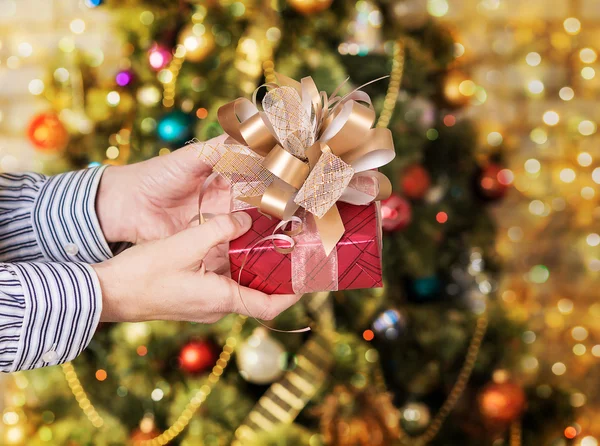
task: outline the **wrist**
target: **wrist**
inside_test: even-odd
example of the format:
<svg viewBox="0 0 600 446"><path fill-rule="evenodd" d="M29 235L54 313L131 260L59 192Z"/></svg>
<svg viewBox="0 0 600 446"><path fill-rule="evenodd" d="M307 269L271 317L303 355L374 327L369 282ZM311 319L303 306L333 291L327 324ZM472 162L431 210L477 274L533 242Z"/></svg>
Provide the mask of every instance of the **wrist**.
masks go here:
<svg viewBox="0 0 600 446"><path fill-rule="evenodd" d="M123 290L129 289L128 285L124 283L117 271L110 260L101 263L90 265L95 272L99 281L102 297L102 311L100 319L101 322L134 322L140 320L138 316L132 313L133 308L127 304L127 296L122 294Z"/></svg>
<svg viewBox="0 0 600 446"><path fill-rule="evenodd" d="M105 238L108 243L122 242L135 242L127 218L131 210L131 206L127 202L127 193L129 188L126 184L127 174L127 166L110 166L104 170L101 178L96 198L96 211L101 228Z"/></svg>

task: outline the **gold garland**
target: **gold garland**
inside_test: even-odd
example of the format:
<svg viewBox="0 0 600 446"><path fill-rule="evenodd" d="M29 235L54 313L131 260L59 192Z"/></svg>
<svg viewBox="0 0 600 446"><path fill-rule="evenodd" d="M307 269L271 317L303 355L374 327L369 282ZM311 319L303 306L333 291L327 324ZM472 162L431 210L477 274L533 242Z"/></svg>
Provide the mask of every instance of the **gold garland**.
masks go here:
<svg viewBox="0 0 600 446"><path fill-rule="evenodd" d="M510 446L521 446L522 433L521 422L519 421L515 421L511 424L510 429Z"/></svg>
<svg viewBox="0 0 600 446"><path fill-rule="evenodd" d="M448 415L452 412L463 393L469 380L475 365L483 339L487 330L488 322L487 313L483 313L477 320L476 328L468 348L466 358L460 371L458 377L447 398L438 412L433 419L424 433L417 437L412 437L408 435L402 430L400 432L400 440L402 444L414 446L427 444L436 437Z"/></svg>
<svg viewBox="0 0 600 446"><path fill-rule="evenodd" d="M208 383L203 385L200 389L190 400L184 409L173 424L159 435L151 440L140 442L141 446L154 446L165 445L179 435L187 426L194 415L204 402L219 381L230 360L238 341L237 337L240 333L247 318L240 315L236 319L220 355L208 378ZM97 411L85 392L72 363L67 363L62 365L62 369L68 384L72 392L84 413L94 427L100 428L104 425L104 421L102 417Z"/></svg>
<svg viewBox="0 0 600 446"><path fill-rule="evenodd" d="M175 89L178 76L185 59L185 50L182 46L178 46L172 59L167 69L170 74L166 82L163 83L163 100L162 102L164 107L169 108L173 107L175 103Z"/></svg>
<svg viewBox="0 0 600 446"><path fill-rule="evenodd" d="M404 71L405 55L405 45L404 41L399 39L395 42L393 52L392 68L390 76L390 80L384 101L383 109L376 125L377 128L384 128L388 127L390 121L397 102Z"/></svg>

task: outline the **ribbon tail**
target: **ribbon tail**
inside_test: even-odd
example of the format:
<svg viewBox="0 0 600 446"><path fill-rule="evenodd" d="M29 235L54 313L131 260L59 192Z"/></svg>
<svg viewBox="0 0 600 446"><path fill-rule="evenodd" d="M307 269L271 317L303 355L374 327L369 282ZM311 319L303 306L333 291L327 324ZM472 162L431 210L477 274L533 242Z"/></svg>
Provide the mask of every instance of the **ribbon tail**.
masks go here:
<svg viewBox="0 0 600 446"><path fill-rule="evenodd" d="M341 239L345 231L345 228L338 209L337 205L333 205L323 216L322 218L315 217L315 221L325 252L327 256L331 253Z"/></svg>

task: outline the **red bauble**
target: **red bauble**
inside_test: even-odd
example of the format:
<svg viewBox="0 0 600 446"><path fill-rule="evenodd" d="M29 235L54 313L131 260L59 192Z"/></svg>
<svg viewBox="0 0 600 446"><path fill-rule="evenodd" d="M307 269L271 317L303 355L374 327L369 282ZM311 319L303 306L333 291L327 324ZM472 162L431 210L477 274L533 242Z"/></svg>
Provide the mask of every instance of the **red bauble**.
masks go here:
<svg viewBox="0 0 600 446"><path fill-rule="evenodd" d="M65 127L56 114L52 112L36 114L29 124L27 131L28 138L37 149L47 152L59 152L65 149L69 140L69 135Z"/></svg>
<svg viewBox="0 0 600 446"><path fill-rule="evenodd" d="M489 199L494 200L502 198L505 195L511 181L511 180L505 172L503 167L493 163L485 167L482 171L478 181L478 186L483 196Z"/></svg>
<svg viewBox="0 0 600 446"><path fill-rule="evenodd" d="M479 395L479 407L483 418L487 424L498 425L506 425L519 418L525 409L526 403L526 397L522 388L518 385L509 381L502 383L491 383L484 388Z"/></svg>
<svg viewBox="0 0 600 446"><path fill-rule="evenodd" d="M179 355L179 362L182 369L189 373L201 373L211 368L215 363L217 359L217 355L214 346L210 342L204 341L191 341L183 347Z"/></svg>
<svg viewBox="0 0 600 446"><path fill-rule="evenodd" d="M416 164L408 167L402 172L401 187L403 195L411 199L422 199L425 195L430 187L431 181L429 174L423 166Z"/></svg>
<svg viewBox="0 0 600 446"><path fill-rule="evenodd" d="M381 202L381 208L382 226L385 231L393 232L405 229L410 224L412 215L412 211L410 203L405 199L393 193L389 198Z"/></svg>
<svg viewBox="0 0 600 446"><path fill-rule="evenodd" d="M132 432L130 439L133 446L141 446L144 442L155 439L160 434L159 430L154 429L149 432L144 432L140 429L136 429L136 430Z"/></svg>

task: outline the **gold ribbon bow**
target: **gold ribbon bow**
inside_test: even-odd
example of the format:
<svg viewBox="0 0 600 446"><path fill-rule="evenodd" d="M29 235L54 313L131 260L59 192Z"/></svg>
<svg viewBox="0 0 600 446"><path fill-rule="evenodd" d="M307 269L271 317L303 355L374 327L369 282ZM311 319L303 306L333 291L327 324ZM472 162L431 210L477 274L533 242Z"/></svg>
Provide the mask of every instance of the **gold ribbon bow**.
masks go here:
<svg viewBox="0 0 600 446"><path fill-rule="evenodd" d="M257 208L264 214L283 220L289 220L300 207L313 214L327 256L332 251L344 233L344 226L336 205L338 199L358 206L386 198L391 194L391 183L385 175L373 170L390 162L395 155L391 132L384 128L373 128L375 113L369 96L358 88L344 97L337 96L337 90L329 98L325 92L319 92L312 78L307 76L299 82L276 73L279 84L267 83L254 92L252 101L240 98L221 107L218 112L218 120L229 137L225 143L210 147L218 156L209 151L203 151L204 159L212 164L214 169L230 181L235 198ZM259 90L263 86L268 89L259 111L256 97Z"/></svg>

